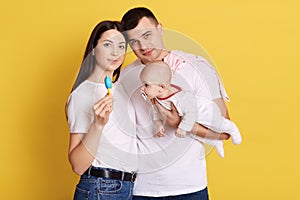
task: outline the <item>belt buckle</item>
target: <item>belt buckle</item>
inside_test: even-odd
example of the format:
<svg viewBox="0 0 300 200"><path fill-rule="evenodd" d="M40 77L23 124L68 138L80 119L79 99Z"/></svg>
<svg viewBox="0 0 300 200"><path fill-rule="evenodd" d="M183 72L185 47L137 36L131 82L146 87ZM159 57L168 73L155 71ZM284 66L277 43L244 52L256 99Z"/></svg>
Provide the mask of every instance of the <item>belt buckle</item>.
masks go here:
<svg viewBox="0 0 300 200"><path fill-rule="evenodd" d="M133 170L131 178L131 182L134 183L135 182L137 173L134 171Z"/></svg>

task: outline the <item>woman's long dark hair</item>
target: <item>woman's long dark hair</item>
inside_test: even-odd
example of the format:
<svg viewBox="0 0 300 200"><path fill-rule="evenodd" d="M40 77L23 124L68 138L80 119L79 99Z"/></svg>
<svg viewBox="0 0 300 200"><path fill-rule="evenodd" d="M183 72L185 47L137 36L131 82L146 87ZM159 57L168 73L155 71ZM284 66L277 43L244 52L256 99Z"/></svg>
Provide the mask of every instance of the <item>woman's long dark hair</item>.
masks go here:
<svg viewBox="0 0 300 200"><path fill-rule="evenodd" d="M93 71L95 67L95 59L91 52L97 45L97 43L100 38L104 32L108 30L115 29L121 32L125 38L125 42L126 40L126 36L124 32L120 23L121 22L115 21L111 21L105 20L107 21L103 21L96 25L92 32L88 42L86 48L81 66L78 74L74 84L72 88L72 91L76 89L79 85L89 77ZM114 82L119 78L121 67L121 65L114 71L113 76L115 77Z"/></svg>
<svg viewBox="0 0 300 200"><path fill-rule="evenodd" d="M100 38L105 31L113 29L117 30L122 33L126 41L127 41L126 35L123 30L120 22L116 21L111 21L105 20L107 21L103 21L96 25L92 32L88 42L86 48L81 66L78 74L74 84L72 88L71 92L76 89L79 85L89 77L93 71L95 67L95 59L91 52L97 45L97 43ZM114 82L119 78L120 73L121 69L121 65L115 70L114 71L113 76L115 77ZM65 111L66 117L68 120L67 111L68 101L65 106ZM127 42L126 42L126 46L127 46Z"/></svg>

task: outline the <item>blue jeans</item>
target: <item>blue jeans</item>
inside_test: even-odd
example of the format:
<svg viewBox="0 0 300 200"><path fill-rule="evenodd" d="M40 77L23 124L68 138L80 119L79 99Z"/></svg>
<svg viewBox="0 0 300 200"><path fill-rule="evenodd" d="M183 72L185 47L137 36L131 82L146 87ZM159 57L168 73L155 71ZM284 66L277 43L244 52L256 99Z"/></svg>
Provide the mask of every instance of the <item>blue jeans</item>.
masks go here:
<svg viewBox="0 0 300 200"><path fill-rule="evenodd" d="M132 200L133 188L134 183L130 181L124 181L112 179L97 177L96 177L89 175L83 174L80 179L79 183L77 184L74 196L74 200L128 200Z"/></svg>
<svg viewBox="0 0 300 200"><path fill-rule="evenodd" d="M209 199L208 195L208 191L207 188L203 189L203 190L193 193L186 194L174 196L156 197L151 197L139 196L135 196L134 195L133 200L207 200Z"/></svg>

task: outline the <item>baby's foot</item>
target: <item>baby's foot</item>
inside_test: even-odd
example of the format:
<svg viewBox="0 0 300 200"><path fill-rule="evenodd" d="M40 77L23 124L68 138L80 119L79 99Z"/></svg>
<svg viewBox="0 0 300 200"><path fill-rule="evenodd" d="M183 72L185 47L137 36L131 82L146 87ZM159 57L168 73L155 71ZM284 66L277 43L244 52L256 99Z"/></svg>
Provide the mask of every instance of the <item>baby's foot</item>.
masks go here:
<svg viewBox="0 0 300 200"><path fill-rule="evenodd" d="M236 144L237 145L241 143L242 142L242 138L238 128L235 126L235 130L230 134L231 136L231 137L233 144Z"/></svg>
<svg viewBox="0 0 300 200"><path fill-rule="evenodd" d="M226 119L223 125L223 129L222 132L228 133L231 137L233 144L236 144L237 145L241 143L242 142L242 138L238 128L235 124L235 123L231 121Z"/></svg>
<svg viewBox="0 0 300 200"><path fill-rule="evenodd" d="M224 158L224 153L223 142L222 140L218 140L204 139L205 140L201 140L205 143L211 146L214 146L217 151L217 153L218 153L220 157Z"/></svg>
<svg viewBox="0 0 300 200"><path fill-rule="evenodd" d="M217 140L214 146L215 146L215 148L217 151L220 157L224 158L224 154L223 141L221 140Z"/></svg>

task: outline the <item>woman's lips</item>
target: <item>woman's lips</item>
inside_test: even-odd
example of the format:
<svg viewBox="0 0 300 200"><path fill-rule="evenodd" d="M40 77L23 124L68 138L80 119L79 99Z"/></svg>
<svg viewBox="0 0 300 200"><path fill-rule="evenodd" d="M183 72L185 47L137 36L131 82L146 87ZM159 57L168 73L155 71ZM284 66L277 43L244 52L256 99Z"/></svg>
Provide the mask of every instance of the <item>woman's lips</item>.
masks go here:
<svg viewBox="0 0 300 200"><path fill-rule="evenodd" d="M118 58L117 60L109 59L108 61L113 64L118 63L119 62Z"/></svg>

